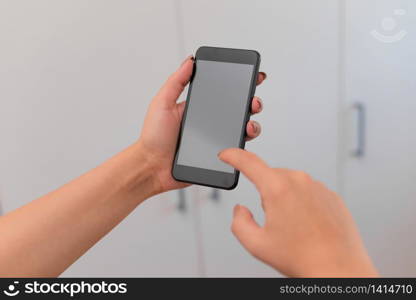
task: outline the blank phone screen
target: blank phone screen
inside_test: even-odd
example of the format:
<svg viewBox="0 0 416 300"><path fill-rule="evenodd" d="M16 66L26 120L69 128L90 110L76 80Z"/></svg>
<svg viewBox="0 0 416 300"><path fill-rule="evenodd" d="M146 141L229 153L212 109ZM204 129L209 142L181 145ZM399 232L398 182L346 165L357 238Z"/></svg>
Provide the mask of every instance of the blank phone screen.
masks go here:
<svg viewBox="0 0 416 300"><path fill-rule="evenodd" d="M185 122L183 128L181 142L179 146L177 164L187 166L230 173L234 173L234 168L220 161L217 155L223 149L234 147L239 147L242 130L244 125L246 108L249 95L251 81L254 70L254 65L202 60L197 60L194 78L192 84Z"/></svg>

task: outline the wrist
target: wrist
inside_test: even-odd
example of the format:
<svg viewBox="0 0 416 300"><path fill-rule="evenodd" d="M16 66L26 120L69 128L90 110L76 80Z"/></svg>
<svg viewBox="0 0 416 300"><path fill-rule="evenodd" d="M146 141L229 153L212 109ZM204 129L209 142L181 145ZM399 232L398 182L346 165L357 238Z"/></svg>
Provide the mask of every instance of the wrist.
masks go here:
<svg viewBox="0 0 416 300"><path fill-rule="evenodd" d="M122 180L122 184L129 194L131 194L142 201L155 195L160 193L160 189L159 182L156 175L156 165L152 157L139 142L133 144L113 158L119 160L118 163L123 172Z"/></svg>

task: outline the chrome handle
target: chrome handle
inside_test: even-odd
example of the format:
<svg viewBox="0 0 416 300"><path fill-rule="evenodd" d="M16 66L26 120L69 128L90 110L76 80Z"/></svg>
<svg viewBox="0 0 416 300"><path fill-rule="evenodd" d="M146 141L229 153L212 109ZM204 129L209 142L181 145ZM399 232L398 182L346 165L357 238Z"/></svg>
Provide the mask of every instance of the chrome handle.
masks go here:
<svg viewBox="0 0 416 300"><path fill-rule="evenodd" d="M178 192L178 200L177 209L181 212L186 212L186 199L185 190L183 189L179 189Z"/></svg>
<svg viewBox="0 0 416 300"><path fill-rule="evenodd" d="M363 103L358 102L353 104L353 109L355 109L357 113L357 135L356 137L357 141L356 148L352 151L352 155L357 158L363 157L365 155L366 139L366 109Z"/></svg>
<svg viewBox="0 0 416 300"><path fill-rule="evenodd" d="M213 201L218 202L220 199L220 191L217 189L212 189L210 197Z"/></svg>

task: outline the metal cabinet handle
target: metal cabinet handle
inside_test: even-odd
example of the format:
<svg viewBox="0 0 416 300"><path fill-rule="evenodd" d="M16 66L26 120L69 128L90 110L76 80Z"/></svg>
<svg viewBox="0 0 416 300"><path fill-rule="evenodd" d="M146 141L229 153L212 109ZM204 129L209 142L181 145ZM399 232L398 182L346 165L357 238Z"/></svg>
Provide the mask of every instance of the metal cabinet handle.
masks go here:
<svg viewBox="0 0 416 300"><path fill-rule="evenodd" d="M353 150L352 153L353 156L359 158L364 156L365 155L366 141L366 109L364 104L362 103L358 102L353 104L353 109L355 109L357 113L357 140L356 149Z"/></svg>
<svg viewBox="0 0 416 300"><path fill-rule="evenodd" d="M220 199L220 191L217 189L212 189L210 197L213 201L218 202Z"/></svg>
<svg viewBox="0 0 416 300"><path fill-rule="evenodd" d="M185 190L183 189L179 189L178 192L178 200L177 209L181 212L186 212L186 199Z"/></svg>
<svg viewBox="0 0 416 300"><path fill-rule="evenodd" d="M177 210L183 213L184 212L186 212L187 208L187 204L185 190L183 189L179 189L178 192L178 197ZM212 189L210 196L210 197L213 201L218 202L220 199L220 191L217 189Z"/></svg>

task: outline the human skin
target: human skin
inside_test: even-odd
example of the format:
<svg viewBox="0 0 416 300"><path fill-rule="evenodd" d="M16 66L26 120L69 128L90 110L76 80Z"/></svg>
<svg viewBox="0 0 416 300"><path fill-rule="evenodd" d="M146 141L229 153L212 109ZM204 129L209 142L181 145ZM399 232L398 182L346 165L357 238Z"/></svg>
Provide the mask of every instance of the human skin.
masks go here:
<svg viewBox="0 0 416 300"><path fill-rule="evenodd" d="M176 103L191 76L194 62L190 55L182 64L177 71L173 73L151 102L140 137L138 141L99 166L52 192L31 202L20 208L0 217L0 277L57 277L119 223L144 200L162 192L185 187L184 183L176 182L171 175L172 163L184 107L184 102ZM258 136L261 130L260 125L253 120L247 124L247 139L252 139ZM252 103L252 114L262 111L262 101L254 96ZM258 75L258 85L267 77L263 72Z"/></svg>
<svg viewBox="0 0 416 300"><path fill-rule="evenodd" d="M287 276L296 277L374 277L379 276L367 253L353 219L340 197L304 172L269 167L264 161L253 153L239 149L226 149L219 154L220 159L241 171L249 180L253 182L261 197L261 202L265 215L265 223L262 227L257 224L248 208L238 205L234 208L232 231L243 246L254 256Z"/></svg>

